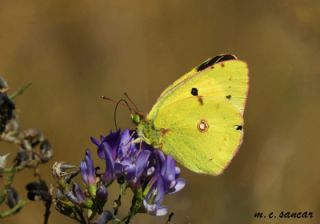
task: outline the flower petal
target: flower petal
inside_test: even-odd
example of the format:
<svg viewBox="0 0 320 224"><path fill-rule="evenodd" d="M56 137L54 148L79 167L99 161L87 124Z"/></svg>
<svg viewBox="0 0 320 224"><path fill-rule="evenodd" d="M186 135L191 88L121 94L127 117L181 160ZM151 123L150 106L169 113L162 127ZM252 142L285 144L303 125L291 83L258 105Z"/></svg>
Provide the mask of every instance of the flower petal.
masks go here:
<svg viewBox="0 0 320 224"><path fill-rule="evenodd" d="M151 215L158 216L163 216L167 214L168 210L165 206L160 206L156 204L148 204L146 200L143 200L143 204L146 212Z"/></svg>
<svg viewBox="0 0 320 224"><path fill-rule="evenodd" d="M131 138L130 134L129 129L125 129L121 134L121 138L120 142L119 149L117 157L121 159L125 156L126 156L128 152L131 145L130 142L131 142Z"/></svg>
<svg viewBox="0 0 320 224"><path fill-rule="evenodd" d="M76 198L81 202L85 200L86 198L79 184L75 183L73 185L73 192Z"/></svg>
<svg viewBox="0 0 320 224"><path fill-rule="evenodd" d="M90 137L91 142L97 146L98 148L100 144L100 143L96 138L92 137Z"/></svg>
<svg viewBox="0 0 320 224"><path fill-rule="evenodd" d="M171 194L175 193L179 191L185 187L186 183L185 179L181 178L178 178L174 187L175 188L170 189L168 193Z"/></svg>
<svg viewBox="0 0 320 224"><path fill-rule="evenodd" d="M107 200L108 196L107 188L102 184L98 187L96 194L96 201L101 208L103 208L104 205Z"/></svg>
<svg viewBox="0 0 320 224"><path fill-rule="evenodd" d="M142 150L139 154L139 155L136 162L136 177L138 178L140 177L147 166L148 164L148 162L151 152L147 150Z"/></svg>
<svg viewBox="0 0 320 224"><path fill-rule="evenodd" d="M113 180L114 176L114 169L115 163L111 153L111 149L109 144L106 142L105 142L99 147L102 147L104 151L104 158L106 162L106 169L104 175L104 180L107 182L109 182Z"/></svg>
<svg viewBox="0 0 320 224"><path fill-rule="evenodd" d="M157 216L163 216L167 214L168 212L168 211L167 207L163 206L160 207L159 206L157 210L156 210L154 215Z"/></svg>
<svg viewBox="0 0 320 224"><path fill-rule="evenodd" d="M91 155L89 150L87 150L85 155L85 159L80 163L80 168L83 181L88 185L95 185L96 181L95 169Z"/></svg>

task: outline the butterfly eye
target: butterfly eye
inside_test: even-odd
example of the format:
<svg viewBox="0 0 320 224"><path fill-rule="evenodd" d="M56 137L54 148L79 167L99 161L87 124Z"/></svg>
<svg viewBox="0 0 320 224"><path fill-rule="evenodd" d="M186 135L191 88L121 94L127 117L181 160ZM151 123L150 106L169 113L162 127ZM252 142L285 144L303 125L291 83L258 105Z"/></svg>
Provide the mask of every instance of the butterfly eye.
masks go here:
<svg viewBox="0 0 320 224"><path fill-rule="evenodd" d="M236 130L241 131L243 129L242 125L236 125L234 126Z"/></svg>

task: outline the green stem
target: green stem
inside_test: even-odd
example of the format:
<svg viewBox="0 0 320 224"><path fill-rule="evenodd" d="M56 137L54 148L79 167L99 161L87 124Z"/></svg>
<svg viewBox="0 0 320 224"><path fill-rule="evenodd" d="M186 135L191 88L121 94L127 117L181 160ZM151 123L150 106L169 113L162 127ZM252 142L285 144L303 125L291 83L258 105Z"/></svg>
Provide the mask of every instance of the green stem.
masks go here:
<svg viewBox="0 0 320 224"><path fill-rule="evenodd" d="M5 200L7 196L8 189L10 188L12 184L17 170L16 167L12 167L8 173L6 184L5 183L4 188L2 191L0 195L0 204L2 204ZM22 200L21 200L13 207L5 211L1 212L0 213L0 218L2 218L15 214L20 211L22 207L24 207L27 202Z"/></svg>
<svg viewBox="0 0 320 224"><path fill-rule="evenodd" d="M22 94L23 94L24 91L28 88L29 88L32 83L33 82L30 82L28 83L17 90L8 97L13 100L14 98Z"/></svg>
<svg viewBox="0 0 320 224"><path fill-rule="evenodd" d="M87 222L84 216L83 215L83 210L81 209L77 209L77 214L79 215L80 219L80 223L83 224L87 224Z"/></svg>
<svg viewBox="0 0 320 224"><path fill-rule="evenodd" d="M2 212L0 212L0 218L9 217L7 216L13 215L20 211L21 208L26 205L27 202L25 201L20 201L19 203L12 208Z"/></svg>
<svg viewBox="0 0 320 224"><path fill-rule="evenodd" d="M138 212L141 207L142 203L142 191L140 190L136 191L135 190L134 195L132 201L132 205L131 205L129 213L127 217L124 221L125 224L129 224L131 220Z"/></svg>
<svg viewBox="0 0 320 224"><path fill-rule="evenodd" d="M7 195L7 191L11 186L13 182L15 174L16 174L16 168L14 167L10 168L6 168L4 173L8 173L6 184L5 183L4 188L0 194L0 205L4 202ZM11 172L8 172L9 171Z"/></svg>
<svg viewBox="0 0 320 224"><path fill-rule="evenodd" d="M122 196L120 193L119 195L116 201L115 200L116 205L114 209L114 215L115 217L118 213L119 208L121 205L121 200Z"/></svg>
<svg viewBox="0 0 320 224"><path fill-rule="evenodd" d="M5 186L6 189L10 187L12 185L14 178L15 175L17 170L16 171L16 167L12 167L11 170L11 172L9 176L8 174L7 181L7 182Z"/></svg>
<svg viewBox="0 0 320 224"><path fill-rule="evenodd" d="M22 167L13 167L11 168L5 168L3 169L3 173L8 174L16 173L17 172L22 170Z"/></svg>
<svg viewBox="0 0 320 224"><path fill-rule="evenodd" d="M115 217L118 213L119 208L121 205L121 201L122 197L125 193L127 187L126 183L122 183L124 184L120 184L120 188L119 193L117 200L115 200L116 206L115 204L114 211L114 215Z"/></svg>

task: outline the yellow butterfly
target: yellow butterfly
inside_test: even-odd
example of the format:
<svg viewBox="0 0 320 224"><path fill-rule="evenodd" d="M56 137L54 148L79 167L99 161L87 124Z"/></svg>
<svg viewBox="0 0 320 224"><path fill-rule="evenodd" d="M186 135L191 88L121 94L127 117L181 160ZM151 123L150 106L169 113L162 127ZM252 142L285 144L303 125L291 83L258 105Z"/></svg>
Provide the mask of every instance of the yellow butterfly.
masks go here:
<svg viewBox="0 0 320 224"><path fill-rule="evenodd" d="M172 155L175 159L187 168L195 172L213 175L220 175L228 165L238 150L242 142L243 136L243 114L248 91L248 68L246 63L237 59L235 55L226 54L210 58L180 78L162 92L156 103L146 117L136 113L131 115L133 120L137 125L137 131L139 138L149 144L161 149L164 153Z"/></svg>

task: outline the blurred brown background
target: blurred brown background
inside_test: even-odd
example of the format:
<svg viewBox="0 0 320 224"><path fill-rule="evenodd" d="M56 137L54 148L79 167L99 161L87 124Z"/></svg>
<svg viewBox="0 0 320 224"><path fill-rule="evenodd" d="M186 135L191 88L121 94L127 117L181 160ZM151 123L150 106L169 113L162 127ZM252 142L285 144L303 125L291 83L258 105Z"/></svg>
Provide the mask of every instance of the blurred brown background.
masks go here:
<svg viewBox="0 0 320 224"><path fill-rule="evenodd" d="M78 164L88 146L94 149L89 141L89 136L97 136L114 128L113 119L114 106L99 99L100 94L117 99L121 98L123 92L128 92L142 110L148 111L164 88L184 73L207 58L220 53L233 53L249 63L250 71L250 92L247 106L244 144L233 162L223 175L216 177L198 175L183 169L183 175L187 180L187 186L183 191L168 197L165 202L175 214L173 223L320 223L320 149L319 138L320 56L320 1L285 0L255 1L237 0L209 1L184 0L162 1L35 1L0 1L0 73L9 83L13 90L32 80L34 85L16 100L23 128L39 127L51 141L55 150L55 160ZM255 220L252 215L257 211L313 211L315 218L303 220ZM1 220L0 223L43 223L43 207L40 202L30 204L16 216ZM19 173L19 179L15 180L22 197L26 197L24 187L27 178L32 178L32 172ZM157 218L139 214L133 223L165 223L166 218ZM127 111L123 109L118 114L120 127L132 127ZM50 223L75 223L69 219L60 215L53 209ZM49 172L52 163L41 168L41 173L49 182L53 181ZM10 148L7 144L1 143L1 150Z"/></svg>

